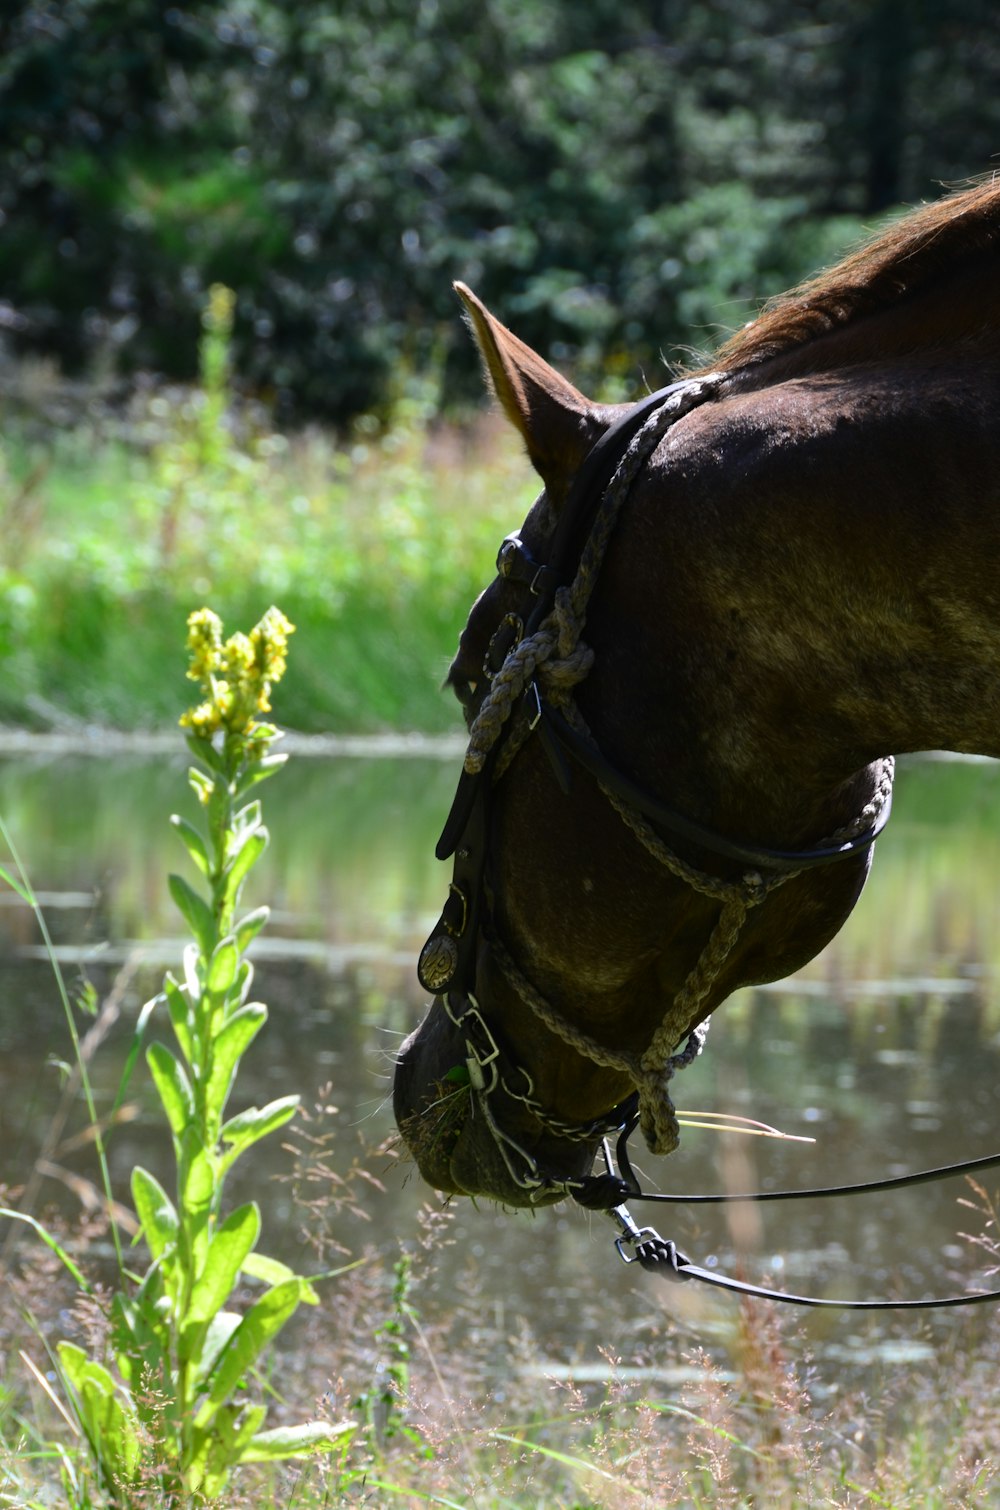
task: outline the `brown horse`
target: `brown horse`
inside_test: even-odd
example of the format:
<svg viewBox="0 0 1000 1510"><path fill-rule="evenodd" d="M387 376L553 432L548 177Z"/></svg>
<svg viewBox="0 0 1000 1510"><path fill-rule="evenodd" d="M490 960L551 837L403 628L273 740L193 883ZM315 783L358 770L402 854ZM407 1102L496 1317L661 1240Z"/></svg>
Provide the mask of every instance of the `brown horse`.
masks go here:
<svg viewBox="0 0 1000 1510"><path fill-rule="evenodd" d="M622 1100L638 1088L647 1143L664 1153L677 1141L666 1081L700 1046L699 1026L738 987L780 978L810 960L838 931L862 891L896 753L940 748L1000 756L1000 182L986 182L914 212L830 271L776 302L722 349L708 369L636 408L592 404L459 287L494 390L544 483L544 493L498 557L498 576L474 605L449 676L472 730L466 773L443 851L456 848L456 872L443 918L422 959L422 979L438 995L426 1019L401 1048L395 1082L396 1119L424 1177L436 1188L524 1205L560 1199L586 1176L601 1135L623 1121Z"/></svg>

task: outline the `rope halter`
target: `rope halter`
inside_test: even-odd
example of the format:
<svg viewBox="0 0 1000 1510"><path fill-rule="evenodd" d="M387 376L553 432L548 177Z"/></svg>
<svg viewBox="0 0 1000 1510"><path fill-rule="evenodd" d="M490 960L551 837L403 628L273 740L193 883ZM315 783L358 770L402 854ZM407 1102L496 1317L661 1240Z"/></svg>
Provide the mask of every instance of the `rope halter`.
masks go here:
<svg viewBox="0 0 1000 1510"><path fill-rule="evenodd" d="M586 767L637 840L673 876L720 905L718 915L699 957L668 1006L647 1048L640 1054L609 1048L568 1020L523 974L500 939L478 922L485 863L485 796L477 814L462 783L437 853L442 858L453 849L457 865L448 905L422 956L422 982L444 998L452 1020L461 1025L448 996L461 967L456 963L465 947L466 1013L482 1017L467 976L475 971L468 933L480 927L506 980L546 1027L587 1059L628 1076L638 1095L640 1126L650 1151L667 1155L679 1145L679 1127L669 1088L673 1075L696 1059L704 1044L708 1023L698 1023L699 1014L733 951L749 914L778 888L807 868L851 855L870 845L888 817L893 771L892 759L882 761L875 794L861 814L817 848L798 854L739 845L716 836L638 793L602 756L571 694L594 665L594 652L583 640L588 605L612 534L635 478L668 429L689 411L717 395L722 379L713 374L676 385L646 401L600 498L572 580L552 593L549 608L525 634L516 619L517 637L496 671L471 726L462 779L479 795L502 776L533 729L540 723ZM718 878L680 859L656 828L692 836L707 849L743 861L746 867L737 881ZM511 722L512 712L532 689L536 716ZM476 846L453 838L463 827L454 820L461 808L466 799L465 834L476 828ZM510 1142L486 1115L498 1143ZM443 951L449 963L432 978ZM480 1096L487 1115L486 1088Z"/></svg>

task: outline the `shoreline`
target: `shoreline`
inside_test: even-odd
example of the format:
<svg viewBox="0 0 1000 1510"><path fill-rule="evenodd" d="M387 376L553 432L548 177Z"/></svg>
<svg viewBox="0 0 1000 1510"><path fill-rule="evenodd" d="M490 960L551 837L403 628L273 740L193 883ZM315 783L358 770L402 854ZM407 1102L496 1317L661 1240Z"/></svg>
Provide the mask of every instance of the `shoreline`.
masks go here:
<svg viewBox="0 0 1000 1510"><path fill-rule="evenodd" d="M121 755L147 756L175 755L180 759L191 759L181 729L127 731L93 725L83 725L69 729L38 731L0 726L0 758L21 755L50 758ZM319 758L411 758L451 760L463 755L467 741L461 733L436 735L417 732L364 734L307 734L286 730L279 749L292 755Z"/></svg>

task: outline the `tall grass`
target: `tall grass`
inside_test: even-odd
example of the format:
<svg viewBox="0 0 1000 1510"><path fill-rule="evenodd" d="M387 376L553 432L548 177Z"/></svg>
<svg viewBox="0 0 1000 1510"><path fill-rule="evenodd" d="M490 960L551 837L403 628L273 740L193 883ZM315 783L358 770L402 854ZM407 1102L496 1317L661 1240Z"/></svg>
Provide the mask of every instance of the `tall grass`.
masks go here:
<svg viewBox="0 0 1000 1510"><path fill-rule="evenodd" d="M406 1256L369 1252L365 1263L337 1282L324 1307L313 1308L267 1380L272 1410L282 1420L310 1396L355 1427L341 1455L283 1469L247 1469L223 1502L228 1510L365 1506L369 1510L418 1510L427 1505L469 1510L883 1510L985 1510L1000 1503L1000 1408L994 1387L1000 1348L990 1335L975 1351L949 1346L878 1391L820 1394L820 1376L792 1321L763 1302L720 1306L716 1341L709 1351L693 1342L669 1290L649 1289L649 1324L631 1339L609 1338L600 1369L555 1365L540 1356L530 1333L505 1326L480 1288L473 1263L456 1286L450 1315L430 1325L420 1315L421 1282L449 1237L449 1213L428 1209L421 1239ZM42 1381L26 1370L17 1350L38 1359L38 1337L19 1337L17 1307L32 1306L39 1328L50 1333L66 1326L65 1298L42 1263L4 1280L11 1305L0 1319L0 1337L10 1358L0 1399L0 1503L31 1510L65 1502L57 1489L61 1458L75 1446ZM317 1263L343 1262L342 1240L360 1227L370 1166L351 1166L344 1153L344 1128L317 1107L295 1137L310 1195L309 1228ZM79 1336L101 1331L98 1312L77 1304L71 1316ZM975 1197L974 1227L996 1219L993 1204L981 1193Z"/></svg>
<svg viewBox="0 0 1000 1510"><path fill-rule="evenodd" d="M436 690L471 601L488 579L499 540L521 520L533 494L530 472L506 428L483 417L447 429L434 419L434 394L401 381L390 430L364 418L344 437L314 429L294 435L275 434L262 407L232 401L228 386L228 305L225 290L216 290L205 314L201 385L193 390L150 389L136 394L124 414L77 408L75 418L38 426L26 411L9 418L0 442L0 530L5 543L0 563L0 721L42 724L83 719L129 728L168 724L180 693L172 651L192 598L213 600L226 620L253 621L261 601L282 601L301 634L283 701L288 725L305 730L445 729L453 726L453 712Z"/></svg>

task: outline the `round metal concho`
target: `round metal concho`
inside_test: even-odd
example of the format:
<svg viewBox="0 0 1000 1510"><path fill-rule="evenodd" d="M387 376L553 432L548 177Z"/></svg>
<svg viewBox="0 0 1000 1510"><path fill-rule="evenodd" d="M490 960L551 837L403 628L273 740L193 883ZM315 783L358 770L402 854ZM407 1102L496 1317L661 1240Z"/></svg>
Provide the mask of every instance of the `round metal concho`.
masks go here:
<svg viewBox="0 0 1000 1510"><path fill-rule="evenodd" d="M419 957L418 966L418 978L423 988L434 994L441 992L450 982L455 972L458 961L458 948L454 939L447 935L437 935L430 938L425 944Z"/></svg>

